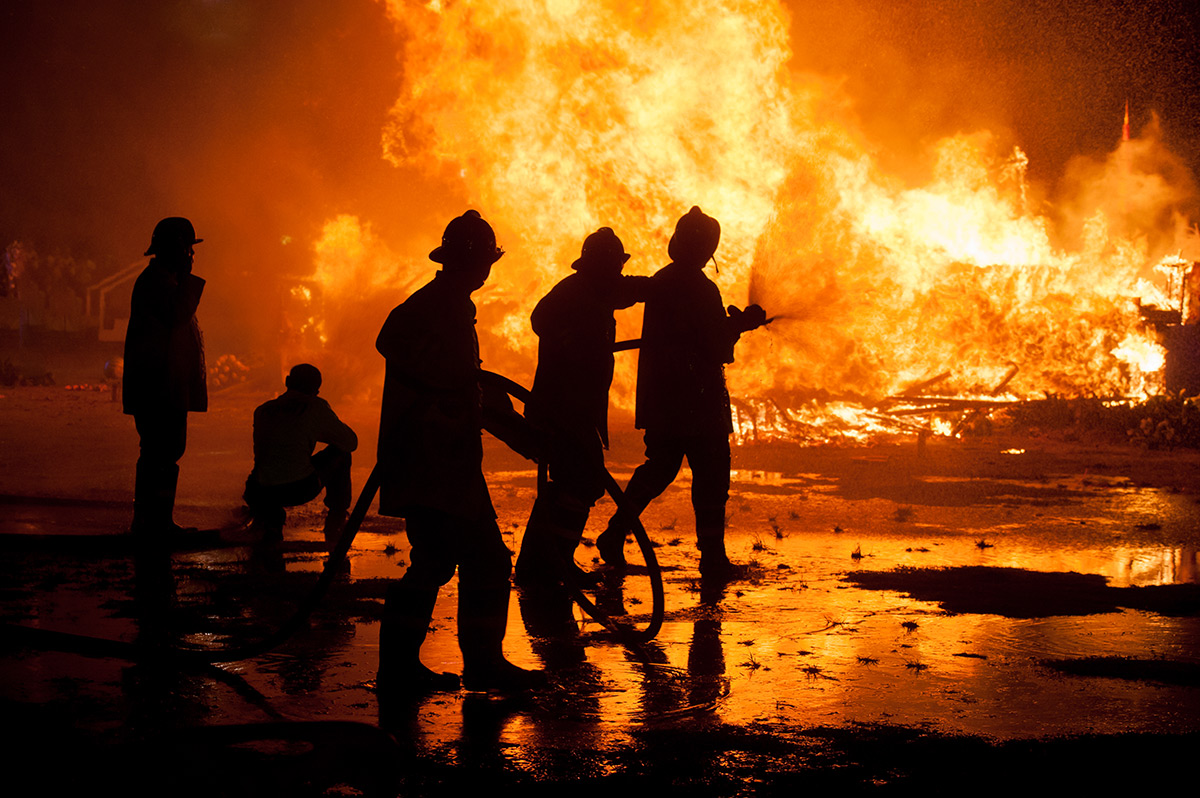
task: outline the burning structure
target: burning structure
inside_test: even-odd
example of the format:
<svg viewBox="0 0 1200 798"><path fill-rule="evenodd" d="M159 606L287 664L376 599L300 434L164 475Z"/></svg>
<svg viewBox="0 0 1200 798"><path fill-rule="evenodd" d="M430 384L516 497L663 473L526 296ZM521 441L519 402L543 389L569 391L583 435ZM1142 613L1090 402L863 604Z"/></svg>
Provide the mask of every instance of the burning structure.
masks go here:
<svg viewBox="0 0 1200 798"><path fill-rule="evenodd" d="M767 333L751 336L729 374L740 437L792 436L814 423L864 431L890 422L867 407L936 382L939 393L988 401L1054 394L1141 398L1162 387L1164 349L1140 306L1180 307L1179 278L1164 280L1196 238L1178 209L1192 192L1186 169L1163 147L1157 118L1133 137L1126 112L1122 138L1105 160L1073 164L1074 196L1067 207L1047 205L1027 179L1028 157L989 131L961 133L930 142L913 177L892 176L846 107L848 99L828 80L792 71L786 7L722 0L680 8L667 4L499 3L388 3L388 14L404 37L405 86L383 133L384 156L396 164L453 165L474 205L487 208L512 256L481 301L480 324L489 365L525 379L532 373L533 340L527 318L534 302L561 276L582 233L609 224L629 243L631 273L649 273L662 264L671 220L694 202L712 211L726 232L717 256L717 279L729 301L760 303L777 319ZM383 265L357 218L332 219L317 246L317 281L326 295L346 297L343 284L407 286L426 264ZM613 389L616 403L630 405L633 364L624 363ZM627 338L638 334L636 312L621 321Z"/></svg>
<svg viewBox="0 0 1200 798"><path fill-rule="evenodd" d="M1139 307L1178 307L1180 279L1170 286L1164 271L1200 257L1190 226L1194 193L1190 168L1163 143L1170 138L1135 92L1118 138L1115 122L1128 86L1113 104L1088 108L1090 124L1111 129L1107 154L1072 157L1055 193L1033 177L1039 132L1027 148L1006 123L949 107L977 109L988 96L1041 110L1023 129L1060 127L1065 111L1046 112L1054 78L1035 84L996 55L1054 48L1054 31L1079 28L1073 13L1034 8L1037 25L1019 27L999 0L958 21L933 8L882 9L848 0L826 10L729 0L689 4L511 0L492 2L387 0L324 24L324 39L362 25L391 25L400 78L366 62L355 77L285 81L274 71L259 96L286 95L283 85L307 85L297 104L325 112L334 93L380 104L377 115L347 109L328 129L367 137L405 183L387 190L404 198L382 201L382 189L364 179L331 189L301 185L308 151L337 149L342 138L298 142L282 122L254 120L237 154L218 161L230 171L273 175L251 187L220 179L202 191L218 220L213 234L214 308L226 307L232 322L207 324L217 336L254 316L285 361L320 361L331 390L364 391L378 386L382 367L370 346L384 315L433 268L425 258L438 228L465 207L478 207L493 221L509 256L478 301L486 365L528 384L536 346L527 319L534 304L565 272L583 235L603 225L616 230L633 256L626 271L647 275L663 264L671 221L694 204L720 218L724 232L715 278L729 302L762 304L777 321L748 340L728 375L741 437L795 436L815 427L862 432L881 422L865 409L936 378L939 395L1000 401L1051 394L1137 397L1161 389L1165 351ZM237 43L269 52L284 46L245 3L187 4L169 28L199 52L219 53L209 78L224 87ZM989 53L990 85L970 85L950 43L966 37ZM233 286L249 271L218 243L236 236L261 271L252 278L271 285L233 297ZM620 408L632 406L634 355L621 355L612 398ZM925 71L914 70L887 28L904 28L932 61ZM638 336L639 310L621 317L621 338ZM240 190L260 203L233 203Z"/></svg>

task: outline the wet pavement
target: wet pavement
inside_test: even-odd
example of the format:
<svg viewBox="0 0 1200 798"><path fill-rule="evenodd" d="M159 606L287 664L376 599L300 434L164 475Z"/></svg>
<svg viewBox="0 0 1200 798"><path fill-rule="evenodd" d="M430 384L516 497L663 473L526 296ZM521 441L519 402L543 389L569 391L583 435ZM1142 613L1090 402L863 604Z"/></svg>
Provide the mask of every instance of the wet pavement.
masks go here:
<svg viewBox="0 0 1200 798"><path fill-rule="evenodd" d="M521 699L458 692L381 710L374 689L379 620L385 586L405 571L408 548L401 521L368 515L346 567L304 629L268 654L221 665L183 665L132 654L139 640L213 648L261 638L286 621L323 569L320 502L292 511L282 546L257 543L241 529L236 489L248 469L248 419L258 395L228 396L224 410L193 421L177 520L223 531L148 566L120 534L128 520L133 426L99 396L68 400L32 390L0 399L4 476L0 579L4 623L127 643L128 650L96 651L76 639L24 638L7 631L0 658L3 707L27 734L23 758L68 751L106 772L41 769L29 784L65 787L134 781L151 791L166 778L180 791L241 794L272 784L283 794L440 794L481 775L508 789L685 788L691 794L733 794L810 787L931 786L979 765L1017 774L1048 755L1068 764L1122 752L1189 750L1200 731L1200 458L1196 453L994 438L855 448L772 445L739 449L728 511L728 544L733 559L750 565L751 577L714 592L698 582L687 473L643 515L665 578L665 620L654 642L632 646L570 604L548 603L514 590L506 648L512 661L551 673L547 690ZM507 543L516 551L537 483L531 465L489 442L489 481ZM644 627L651 609L650 581L631 542L629 574L610 577L593 598L620 622ZM423 658L434 669L458 670L454 580L442 591ZM370 467L372 407L341 410L365 438L354 481L361 486ZM619 438L609 461L622 484L640 459L636 437ZM595 510L585 539L592 541L613 509L607 498ZM589 568L596 549L584 546L576 558ZM1098 786L1109 783L1098 768L1087 771Z"/></svg>

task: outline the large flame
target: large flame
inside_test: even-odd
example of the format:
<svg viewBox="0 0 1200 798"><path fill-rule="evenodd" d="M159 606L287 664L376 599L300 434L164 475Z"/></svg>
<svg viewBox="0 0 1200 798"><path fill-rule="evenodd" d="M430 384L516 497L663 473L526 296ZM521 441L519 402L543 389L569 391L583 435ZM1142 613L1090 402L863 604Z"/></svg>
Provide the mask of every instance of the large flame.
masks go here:
<svg viewBox="0 0 1200 798"><path fill-rule="evenodd" d="M388 158L420 163L432 156L456 164L476 206L496 225L509 254L498 267L480 319L518 359L500 357L504 367L528 374L536 344L527 322L534 302L567 273L584 237L602 225L614 228L632 255L627 272L648 274L665 264L666 243L675 220L694 203L721 220L724 233L718 257L727 301L745 303L754 247L775 208L777 194L805 137L794 121L800 103L787 78L787 18L781 8L750 1L679 5L670 3L508 2L387 5L403 34L409 90L397 103L383 141ZM632 358L622 357L613 399L628 406L632 397ZM636 337L638 311L622 322L622 333Z"/></svg>
<svg viewBox="0 0 1200 798"><path fill-rule="evenodd" d="M1160 147L1152 134L1119 143L1111 159L1081 181L1078 205L1052 218L1030 195L1024 154L984 132L954 135L934 145L922 185L887 175L843 109L846 104L833 83L789 71L788 15L781 4L759 0L712 0L689 3L504 0L415 3L385 0L404 45L405 86L382 137L386 157L398 163L455 167L472 205L493 222L508 253L480 298L480 330L488 337L484 357L523 378L531 373L537 344L527 322L532 305L568 272L584 236L601 225L613 226L633 255L627 271L650 274L666 262L665 246L676 218L695 204L723 222L717 281L728 303L759 302L776 321L744 338L728 377L734 396L765 401L799 418L810 398L878 398L945 370L953 373L944 388L987 393L1003 383L1019 396L1045 392L1127 394L1151 389L1163 352L1142 325L1135 300L1167 302L1147 280L1162 253L1130 219L1152 219L1173 197L1139 153ZM627 407L633 392L631 357L623 359L613 395ZM637 336L638 313L621 318L623 333ZM740 424L761 423L760 412L742 410ZM397 281L411 281L412 268L395 272ZM320 245L328 259L331 231Z"/></svg>
<svg viewBox="0 0 1200 798"><path fill-rule="evenodd" d="M868 396L879 395L949 368L959 389L980 391L999 382L1010 368L1017 365L1023 392L1122 393L1145 389L1147 359L1131 357L1139 349L1158 349L1142 328L1134 297L1166 301L1138 279L1149 260L1144 246L1110 237L1103 213L1092 216L1080 250L1068 253L1052 246L1048 221L1029 210L1024 176L1025 158L1019 150L1003 160L990 151L988 136L957 136L938 143L931 181L923 187L906 188L880 174L869 158L824 154L797 169L797 189L784 195L778 216L761 242L755 277L763 303L788 316L775 333L793 344L775 381L791 387L813 386Z"/></svg>

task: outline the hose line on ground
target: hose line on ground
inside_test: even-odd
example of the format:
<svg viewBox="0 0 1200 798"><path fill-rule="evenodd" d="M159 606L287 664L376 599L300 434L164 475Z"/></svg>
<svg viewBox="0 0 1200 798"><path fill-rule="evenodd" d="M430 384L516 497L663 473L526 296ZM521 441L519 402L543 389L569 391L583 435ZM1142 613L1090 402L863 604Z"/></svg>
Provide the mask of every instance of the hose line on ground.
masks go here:
<svg viewBox="0 0 1200 798"><path fill-rule="evenodd" d="M564 584L575 601L587 614L623 639L636 643L648 642L656 637L661 628L665 613L665 600L661 569L654 551L653 544L640 520L640 512L629 506L624 493L606 467L602 466L604 487L624 516L631 521L632 532L643 555L651 585L652 599L651 615L647 628L639 630L615 623L612 618L587 597L579 587L569 582ZM527 406L533 396L530 391L509 378L484 370L483 375L486 380L502 388Z"/></svg>

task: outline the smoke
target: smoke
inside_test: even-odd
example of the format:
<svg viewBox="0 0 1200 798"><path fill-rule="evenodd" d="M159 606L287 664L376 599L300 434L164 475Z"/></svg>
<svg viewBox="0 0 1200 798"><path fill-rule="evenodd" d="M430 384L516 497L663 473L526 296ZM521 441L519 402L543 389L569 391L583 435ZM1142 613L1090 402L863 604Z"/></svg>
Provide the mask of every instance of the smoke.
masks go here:
<svg viewBox="0 0 1200 798"><path fill-rule="evenodd" d="M0 64L3 71L5 123L0 130L0 235L3 243L29 241L41 251L66 251L97 262L102 276L141 260L155 222L166 215L191 217L204 242L197 247L196 272L209 280L199 315L212 353L279 350L282 322L277 311L293 278L314 273L314 247L327 220L345 212L383 221L381 238L392 247L429 219L446 189L429 190L421 177L389 166L379 156L379 134L400 82L394 34L376 3L268 3L187 0L159 3L13 0L0 10Z"/></svg>
<svg viewBox="0 0 1200 798"><path fill-rule="evenodd" d="M1169 150L1164 142L1161 121L1156 113L1138 137L1123 142L1103 159L1079 154L1068 162L1060 193L1059 211L1066 240L1081 246L1088 223L1098 210L1108 222L1110 231L1116 237L1142 239L1149 259L1155 260L1179 252L1185 243L1187 218L1196 218L1196 186L1194 176L1180 156Z"/></svg>
<svg viewBox="0 0 1200 798"><path fill-rule="evenodd" d="M1185 0L1133 3L1121 0L1063 3L1053 0L987 0L966 4L914 0L884 4L869 0L838 0L830 3L789 3L793 69L838 80L865 136L876 144L883 169L902 178L912 177L930 143L954 133L983 129L1005 134L1004 146L1018 145L1029 155L1031 181L1054 183L1061 178L1064 165L1076 155L1103 156L1119 139L1122 108L1128 99L1134 130L1141 129L1155 111L1171 126L1170 148L1184 154L1191 172L1200 168L1200 131L1192 122L1198 110L1194 90L1200 66L1193 55L1200 26L1200 9Z"/></svg>

